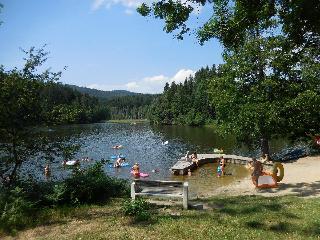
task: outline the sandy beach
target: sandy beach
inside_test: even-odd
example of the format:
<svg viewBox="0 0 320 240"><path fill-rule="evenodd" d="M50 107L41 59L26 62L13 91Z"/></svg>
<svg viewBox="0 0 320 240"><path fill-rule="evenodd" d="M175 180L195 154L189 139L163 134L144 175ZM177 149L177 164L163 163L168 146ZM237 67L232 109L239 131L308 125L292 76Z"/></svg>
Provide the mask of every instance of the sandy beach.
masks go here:
<svg viewBox="0 0 320 240"><path fill-rule="evenodd" d="M283 163L285 172L284 179L279 183L277 188L267 188L261 189L257 188L252 184L251 177L247 177L232 184L217 189L207 195L215 196L220 194L225 195L254 195L271 196L288 195L292 194L304 197L320 197L320 156L309 157L301 158L295 161Z"/></svg>

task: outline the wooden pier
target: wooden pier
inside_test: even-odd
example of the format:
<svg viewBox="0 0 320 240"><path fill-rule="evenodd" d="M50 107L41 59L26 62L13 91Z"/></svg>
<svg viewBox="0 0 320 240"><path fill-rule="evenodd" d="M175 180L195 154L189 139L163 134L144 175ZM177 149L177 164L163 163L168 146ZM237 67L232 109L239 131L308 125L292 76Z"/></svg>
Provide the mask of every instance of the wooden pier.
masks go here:
<svg viewBox="0 0 320 240"><path fill-rule="evenodd" d="M234 155L218 154L197 154L198 160L198 165L195 163L189 158L188 157L184 157L177 161L171 169L170 169L174 174L179 175L183 175L187 174L189 169L191 171L204 164L209 163L214 163L218 161L221 157L222 155L225 160L226 163L231 163L244 165L248 164L249 161L252 161L252 158Z"/></svg>

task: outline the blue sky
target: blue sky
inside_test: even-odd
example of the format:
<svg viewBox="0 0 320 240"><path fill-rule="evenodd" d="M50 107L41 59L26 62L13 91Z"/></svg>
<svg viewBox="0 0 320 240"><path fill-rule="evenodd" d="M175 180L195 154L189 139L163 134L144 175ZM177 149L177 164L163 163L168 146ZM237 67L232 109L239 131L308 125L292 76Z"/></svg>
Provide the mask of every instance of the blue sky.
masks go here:
<svg viewBox="0 0 320 240"><path fill-rule="evenodd" d="M50 57L46 65L54 71L62 70L64 66L68 67L63 74L60 82L104 90L124 89L135 92L150 93L157 93L162 92L165 82L180 82L203 66L222 63L221 53L222 49L219 43L214 40L208 42L203 46L199 45L194 35L188 36L183 41L179 41L170 34L163 32L163 21L151 18L145 18L136 13L135 9L141 0L21 0L0 0L4 7L0 16L3 23L0 27L0 63L9 69L15 66L22 66L24 54L18 48L28 49L32 46L38 48L48 43L46 50L50 52ZM190 26L198 26L210 17L210 7L200 9L200 15L193 14Z"/></svg>

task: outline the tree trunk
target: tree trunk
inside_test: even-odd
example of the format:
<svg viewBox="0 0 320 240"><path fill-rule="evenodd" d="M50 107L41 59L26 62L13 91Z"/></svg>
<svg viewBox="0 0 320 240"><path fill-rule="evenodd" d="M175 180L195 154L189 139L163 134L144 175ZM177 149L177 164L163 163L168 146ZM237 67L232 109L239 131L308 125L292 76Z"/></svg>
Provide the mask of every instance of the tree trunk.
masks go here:
<svg viewBox="0 0 320 240"><path fill-rule="evenodd" d="M269 156L269 142L267 138L263 137L261 139L261 144L260 142L261 146L261 150L262 154L268 154Z"/></svg>

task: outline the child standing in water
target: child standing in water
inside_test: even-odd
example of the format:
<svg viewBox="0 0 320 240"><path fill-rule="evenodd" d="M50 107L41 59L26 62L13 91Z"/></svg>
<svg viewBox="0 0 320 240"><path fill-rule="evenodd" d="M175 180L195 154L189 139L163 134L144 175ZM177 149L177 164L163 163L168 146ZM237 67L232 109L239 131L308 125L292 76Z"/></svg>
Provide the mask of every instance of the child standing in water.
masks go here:
<svg viewBox="0 0 320 240"><path fill-rule="evenodd" d="M220 161L221 175L225 175L225 168L226 164L225 163L225 158L224 160L223 156L221 156Z"/></svg>
<svg viewBox="0 0 320 240"><path fill-rule="evenodd" d="M217 170L217 177L221 177L222 175L222 169L220 165L218 165Z"/></svg>
<svg viewBox="0 0 320 240"><path fill-rule="evenodd" d="M139 177L140 176L139 165L138 163L135 163L132 168L132 173L135 177Z"/></svg>

